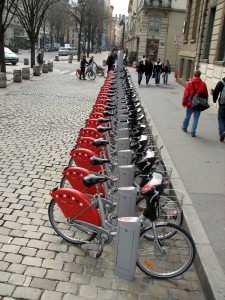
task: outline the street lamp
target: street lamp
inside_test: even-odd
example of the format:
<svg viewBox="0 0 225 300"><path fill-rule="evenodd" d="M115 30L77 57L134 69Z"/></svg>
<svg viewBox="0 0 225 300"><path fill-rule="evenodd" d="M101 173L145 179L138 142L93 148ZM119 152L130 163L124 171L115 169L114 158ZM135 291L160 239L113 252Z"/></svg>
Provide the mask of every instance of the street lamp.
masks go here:
<svg viewBox="0 0 225 300"><path fill-rule="evenodd" d="M83 0L79 0L78 3L79 5L80 3L80 25L78 37L78 61L80 61L81 47L81 42L82 30L83 24L84 12L84 8L86 4Z"/></svg>

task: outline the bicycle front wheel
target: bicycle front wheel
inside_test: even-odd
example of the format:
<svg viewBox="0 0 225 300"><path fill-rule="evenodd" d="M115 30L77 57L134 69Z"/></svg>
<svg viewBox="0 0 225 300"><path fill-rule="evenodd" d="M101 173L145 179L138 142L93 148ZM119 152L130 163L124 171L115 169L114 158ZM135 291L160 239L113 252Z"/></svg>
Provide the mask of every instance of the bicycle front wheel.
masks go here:
<svg viewBox="0 0 225 300"><path fill-rule="evenodd" d="M65 240L74 244L81 244L90 241L94 239L96 235L95 233L91 232L86 228L78 227L70 222L69 223L66 217L65 217L57 203L52 199L50 203L49 202L48 213L50 222L55 231Z"/></svg>
<svg viewBox="0 0 225 300"><path fill-rule="evenodd" d="M88 77L90 80L94 80L96 77L96 73L92 71L88 72Z"/></svg>
<svg viewBox="0 0 225 300"><path fill-rule="evenodd" d="M141 232L137 260L137 264L140 269L147 274L153 277L158 278L172 278L180 275L186 271L191 265L194 259L196 250L195 251L195 246L193 241L189 234L180 227L174 224L168 223L163 224L156 224L156 230L159 242L161 246L159 249L154 240L152 227L148 227ZM171 231L175 232L172 237L168 238L167 237Z"/></svg>

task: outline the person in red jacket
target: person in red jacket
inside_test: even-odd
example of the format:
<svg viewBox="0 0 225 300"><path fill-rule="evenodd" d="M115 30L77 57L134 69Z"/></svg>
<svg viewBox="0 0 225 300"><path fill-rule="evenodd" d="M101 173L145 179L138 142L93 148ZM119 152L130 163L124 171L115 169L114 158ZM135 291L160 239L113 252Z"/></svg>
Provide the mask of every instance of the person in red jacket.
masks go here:
<svg viewBox="0 0 225 300"><path fill-rule="evenodd" d="M194 72L194 76L191 81L189 81L185 87L184 94L182 102L183 107L186 107L186 115L183 122L182 129L186 133L192 113L193 115L193 122L191 132L191 136L195 138L196 130L201 111L195 110L191 107L192 103L192 99L195 93L198 94L203 95L208 98L208 93L206 84L201 80L200 75L201 77L201 73L198 69Z"/></svg>

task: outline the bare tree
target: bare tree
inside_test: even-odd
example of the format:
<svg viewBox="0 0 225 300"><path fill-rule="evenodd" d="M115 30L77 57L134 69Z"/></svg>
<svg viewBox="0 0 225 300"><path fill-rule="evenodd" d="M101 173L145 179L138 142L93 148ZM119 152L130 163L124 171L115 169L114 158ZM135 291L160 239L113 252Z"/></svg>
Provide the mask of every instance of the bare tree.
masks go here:
<svg viewBox="0 0 225 300"><path fill-rule="evenodd" d="M68 10L68 11L74 19L74 22L76 27L78 31L78 61L80 61L81 47L81 43L82 31L84 28L84 23L86 12L86 0L78 0L78 2L76 2L73 0L72 0L70 6L67 5L66 7Z"/></svg>
<svg viewBox="0 0 225 300"><path fill-rule="evenodd" d="M47 26L49 31L50 41L51 48L53 48L53 43L54 41L58 43L60 43L65 42L64 38L65 34L68 29L69 25L71 25L70 16L70 14L68 19L68 11L65 7L65 5L60 2L58 3L53 4L47 12L45 17Z"/></svg>
<svg viewBox="0 0 225 300"><path fill-rule="evenodd" d="M89 57L90 49L90 44L97 43L95 40L97 35L96 33L98 28L103 28L103 24L108 17L107 13L105 9L104 2L103 0L78 0L78 3L73 2L70 9L70 13L74 18L77 30L78 30L78 61L80 60L81 48L81 40L83 35L85 42L84 48L86 45L87 40L87 53ZM102 32L103 34L103 29Z"/></svg>
<svg viewBox="0 0 225 300"><path fill-rule="evenodd" d="M14 16L17 6L17 4L18 0L0 0L0 71L5 73L6 71L5 63L4 46L4 34L6 30L10 24Z"/></svg>
<svg viewBox="0 0 225 300"><path fill-rule="evenodd" d="M24 28L26 31L30 41L31 47L31 66L32 68L35 63L35 45L38 40L39 32L46 12L52 4L59 2L61 0L18 0L18 6L16 11L16 15L18 18L21 24Z"/></svg>

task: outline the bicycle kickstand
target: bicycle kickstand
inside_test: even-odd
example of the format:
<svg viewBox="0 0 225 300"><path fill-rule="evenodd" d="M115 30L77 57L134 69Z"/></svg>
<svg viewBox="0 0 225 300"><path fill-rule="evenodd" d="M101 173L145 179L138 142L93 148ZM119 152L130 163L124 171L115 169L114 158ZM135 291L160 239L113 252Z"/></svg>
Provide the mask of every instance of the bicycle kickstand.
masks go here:
<svg viewBox="0 0 225 300"><path fill-rule="evenodd" d="M103 251L105 243L105 240L106 242L108 238L107 237L106 235L105 237L103 233L101 236L101 244L98 250L97 249L96 258L99 258L101 255Z"/></svg>

